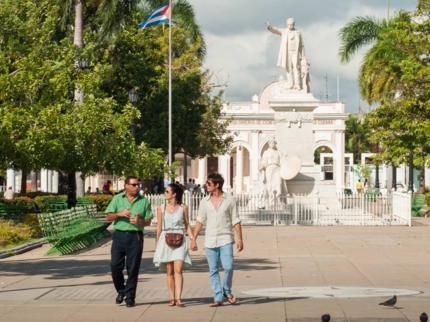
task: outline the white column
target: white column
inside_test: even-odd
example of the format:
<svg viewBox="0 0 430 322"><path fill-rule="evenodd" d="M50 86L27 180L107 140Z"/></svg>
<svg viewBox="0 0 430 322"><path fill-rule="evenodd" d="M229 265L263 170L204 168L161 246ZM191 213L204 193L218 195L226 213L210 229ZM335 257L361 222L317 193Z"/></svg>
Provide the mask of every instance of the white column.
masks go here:
<svg viewBox="0 0 430 322"><path fill-rule="evenodd" d="M338 193L342 193L343 192L344 180L344 167L345 169L344 162L344 138L343 131L341 130L337 130L335 135L336 137L336 154L335 158L336 162L336 167L335 171L336 179L336 189Z"/></svg>
<svg viewBox="0 0 430 322"><path fill-rule="evenodd" d="M52 170L47 170L47 190L48 192L52 192Z"/></svg>
<svg viewBox="0 0 430 322"><path fill-rule="evenodd" d="M15 187L16 187L15 182L15 171L12 169L7 169L7 185L6 189L8 189L9 186L12 186L12 191L16 192Z"/></svg>
<svg viewBox="0 0 430 322"><path fill-rule="evenodd" d="M207 158L205 157L203 158L198 160L198 174L197 183L202 185L205 183L207 175Z"/></svg>
<svg viewBox="0 0 430 322"><path fill-rule="evenodd" d="M228 171L227 162L227 155L220 155L218 158L218 164L219 162L218 169L220 174L225 178L225 179L227 183L227 169Z"/></svg>
<svg viewBox="0 0 430 322"><path fill-rule="evenodd" d="M41 169L41 175L40 179L41 185L41 191L44 192L48 192L47 175L48 170L46 169Z"/></svg>
<svg viewBox="0 0 430 322"><path fill-rule="evenodd" d="M251 164L251 172L250 176L252 181L251 184L253 184L253 181L258 181L259 179L259 136L260 130L252 130L252 145L250 154Z"/></svg>
<svg viewBox="0 0 430 322"><path fill-rule="evenodd" d="M225 189L222 190L229 191L234 188L230 185L232 175L233 175L230 170L231 170L230 164L231 160L231 155L227 155L226 154L225 159L226 175L224 176L225 180L225 185L224 183Z"/></svg>
<svg viewBox="0 0 430 322"><path fill-rule="evenodd" d="M243 149L240 145L236 150L237 151L236 156L236 189L235 193L240 194L238 193L242 193L243 189Z"/></svg>
<svg viewBox="0 0 430 322"><path fill-rule="evenodd" d="M52 192L54 193L58 193L59 176L59 173L56 171L52 171Z"/></svg>

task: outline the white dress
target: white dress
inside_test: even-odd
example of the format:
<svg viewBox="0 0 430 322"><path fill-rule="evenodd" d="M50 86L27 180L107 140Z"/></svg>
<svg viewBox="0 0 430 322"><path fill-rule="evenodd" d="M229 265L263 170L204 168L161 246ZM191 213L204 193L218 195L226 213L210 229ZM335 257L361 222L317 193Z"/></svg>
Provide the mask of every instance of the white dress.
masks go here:
<svg viewBox="0 0 430 322"><path fill-rule="evenodd" d="M180 247L174 248L169 247L165 242L165 236L166 232L177 233L184 233L185 227L183 219L183 208L181 205L176 212L172 214L164 211L165 205L162 205L163 222L162 229L163 229L160 235L155 252L153 262L155 266L160 267L160 270L165 270L165 262L172 262L176 260L180 260L184 262L184 267L188 267L192 265L188 250L188 246L186 237L184 236L182 245Z"/></svg>

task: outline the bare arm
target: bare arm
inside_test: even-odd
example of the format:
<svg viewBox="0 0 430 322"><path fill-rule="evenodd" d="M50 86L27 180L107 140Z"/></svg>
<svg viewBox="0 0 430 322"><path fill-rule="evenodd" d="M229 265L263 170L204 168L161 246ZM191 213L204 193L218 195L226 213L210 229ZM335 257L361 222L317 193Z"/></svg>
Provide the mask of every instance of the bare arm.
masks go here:
<svg viewBox="0 0 430 322"><path fill-rule="evenodd" d="M157 244L162 231L162 222L163 218L162 217L161 206L157 208L157 219L156 236L155 240L156 242L156 246Z"/></svg>
<svg viewBox="0 0 430 322"><path fill-rule="evenodd" d="M198 221L197 220L194 229L194 236L191 245L191 249L195 251L198 250L197 243L196 244L197 237L199 234L201 230L203 225Z"/></svg>
<svg viewBox="0 0 430 322"><path fill-rule="evenodd" d="M193 233L191 227L189 223L188 207L187 205L183 205L183 218L185 226L187 233L191 240L193 240Z"/></svg>
<svg viewBox="0 0 430 322"><path fill-rule="evenodd" d="M106 216L106 221L113 221L120 217L123 217L130 218L131 213L130 209L124 209L124 210L119 212L113 213L108 213Z"/></svg>
<svg viewBox="0 0 430 322"><path fill-rule="evenodd" d="M241 225L242 224L238 223L234 226L238 240L237 241L237 248L238 252L242 251L244 246L243 247L242 230Z"/></svg>

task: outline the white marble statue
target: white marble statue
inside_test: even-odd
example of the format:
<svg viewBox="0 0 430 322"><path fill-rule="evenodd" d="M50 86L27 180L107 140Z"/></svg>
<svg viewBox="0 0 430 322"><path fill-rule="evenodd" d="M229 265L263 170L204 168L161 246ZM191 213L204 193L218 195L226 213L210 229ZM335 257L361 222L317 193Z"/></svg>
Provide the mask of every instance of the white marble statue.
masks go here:
<svg viewBox="0 0 430 322"><path fill-rule="evenodd" d="M266 200L272 200L268 202L271 204L273 201L271 197L275 190L277 196L287 194L287 187L285 181L281 177L281 163L284 158L282 154L277 150L275 137L269 141L269 148L263 153L259 168L261 176L260 183L259 194L260 196L258 208L264 208L268 207Z"/></svg>
<svg viewBox="0 0 430 322"><path fill-rule="evenodd" d="M280 29L273 27L266 21L266 26L267 30L282 37L279 53L277 65L285 68L288 76L288 85L290 89L294 89L301 90L301 76L300 72L301 64L301 60L305 59L305 49L300 31L299 31L294 28L295 22L293 18L289 18L287 21L288 28Z"/></svg>
<svg viewBox="0 0 430 322"><path fill-rule="evenodd" d="M309 71L310 65L308 61L304 58L302 58L301 63L301 74L302 88L306 93L310 93L310 80Z"/></svg>

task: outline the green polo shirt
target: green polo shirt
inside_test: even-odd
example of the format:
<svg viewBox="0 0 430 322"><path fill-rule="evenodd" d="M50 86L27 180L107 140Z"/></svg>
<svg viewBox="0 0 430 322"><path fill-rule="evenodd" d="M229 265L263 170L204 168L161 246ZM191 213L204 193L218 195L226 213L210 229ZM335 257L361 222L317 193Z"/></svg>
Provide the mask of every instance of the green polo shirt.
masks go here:
<svg viewBox="0 0 430 322"><path fill-rule="evenodd" d="M133 217L137 214L142 219L152 219L153 217L152 212L149 201L144 197L138 194L133 203L130 203L124 191L114 197L111 201L106 210L105 213L114 213L119 212L127 208L131 210L132 214L130 215ZM129 218L123 217L118 217L114 222L114 229L124 231L130 231L134 230L139 231L143 231L143 225L138 225L130 224Z"/></svg>

